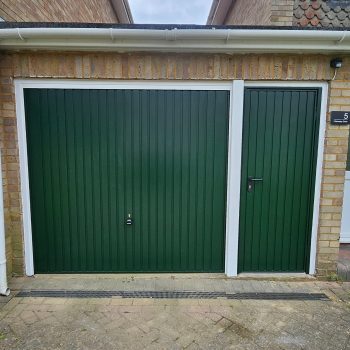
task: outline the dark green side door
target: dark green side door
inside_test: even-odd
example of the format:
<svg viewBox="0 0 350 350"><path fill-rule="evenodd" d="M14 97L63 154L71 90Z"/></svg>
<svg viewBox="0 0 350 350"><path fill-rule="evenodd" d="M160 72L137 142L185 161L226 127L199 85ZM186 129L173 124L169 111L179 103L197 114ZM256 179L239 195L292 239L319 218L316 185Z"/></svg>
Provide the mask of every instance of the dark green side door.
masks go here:
<svg viewBox="0 0 350 350"><path fill-rule="evenodd" d="M101 90L25 89L25 98L27 139L30 186L34 263L36 273L84 272L219 272L224 270L225 207L226 199L226 178L229 95L228 91ZM126 220L130 214L132 225L126 225Z"/></svg>
<svg viewBox="0 0 350 350"><path fill-rule="evenodd" d="M242 164L239 243L239 272L308 272L316 162L318 142L320 93L319 89L293 89L247 88L245 91Z"/></svg>

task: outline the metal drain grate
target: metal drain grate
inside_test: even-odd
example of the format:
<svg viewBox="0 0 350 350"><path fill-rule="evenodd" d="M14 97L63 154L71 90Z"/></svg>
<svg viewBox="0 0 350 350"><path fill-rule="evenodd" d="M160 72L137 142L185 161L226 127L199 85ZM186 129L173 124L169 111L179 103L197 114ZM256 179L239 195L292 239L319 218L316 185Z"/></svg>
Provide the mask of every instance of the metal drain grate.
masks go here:
<svg viewBox="0 0 350 350"><path fill-rule="evenodd" d="M324 293L238 293L234 294L227 295L227 299L235 299L242 300L246 299L261 300L330 300Z"/></svg>
<svg viewBox="0 0 350 350"><path fill-rule="evenodd" d="M178 299L210 299L225 298L231 300L312 300L330 300L324 293L236 293L214 292L192 291L86 291L74 290L70 291L64 290L22 290L15 297L41 297L64 298L109 298L114 297L127 298L131 298Z"/></svg>

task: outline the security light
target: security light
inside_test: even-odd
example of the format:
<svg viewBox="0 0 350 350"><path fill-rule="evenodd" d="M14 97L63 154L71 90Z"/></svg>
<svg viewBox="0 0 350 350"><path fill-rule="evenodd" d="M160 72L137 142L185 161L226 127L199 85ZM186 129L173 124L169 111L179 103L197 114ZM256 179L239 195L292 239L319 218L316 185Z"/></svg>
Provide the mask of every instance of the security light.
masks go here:
<svg viewBox="0 0 350 350"><path fill-rule="evenodd" d="M333 68L341 68L342 66L342 62L344 61L340 58L334 58L336 59L332 59L330 63L330 66Z"/></svg>

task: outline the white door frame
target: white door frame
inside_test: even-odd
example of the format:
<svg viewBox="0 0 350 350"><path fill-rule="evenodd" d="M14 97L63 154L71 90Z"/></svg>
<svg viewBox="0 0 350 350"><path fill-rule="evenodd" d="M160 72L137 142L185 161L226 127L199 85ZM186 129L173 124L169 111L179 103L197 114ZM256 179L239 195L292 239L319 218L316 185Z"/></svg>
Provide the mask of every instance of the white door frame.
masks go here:
<svg viewBox="0 0 350 350"><path fill-rule="evenodd" d="M239 85L243 92L243 82L231 81L143 81L131 80L125 81L103 80L61 79L38 79L15 79L15 89L18 139L19 145L20 174L21 182L23 217L25 268L26 275L30 276L34 275L33 249L32 238L31 216L29 182L26 133L25 118L24 93L24 88L65 89L135 89L180 90L225 90L230 92L230 107L229 116L230 130L234 130L241 129L240 124L235 125L235 120L240 121L241 116L236 116L236 109L233 108L233 90ZM239 138L232 141L229 134L229 142L231 149L238 146L240 149L241 142ZM229 236L231 232L226 230L226 242L232 242ZM231 255L227 249L228 245L226 244L225 256ZM227 274L227 264L225 270Z"/></svg>
<svg viewBox="0 0 350 350"><path fill-rule="evenodd" d="M230 277L237 276L238 256L239 214L241 173L241 164L244 86L265 87L317 87L322 89L321 113L315 191L309 274L315 274L317 236L321 187L324 143L328 89L328 83L280 82L246 82L242 80L228 81L143 81L131 80L125 81L103 80L61 79L15 79L15 89L20 168L23 216L24 245L25 261L25 273L29 276L34 275L31 217L28 166L26 132L25 121L24 88L67 89L115 89L200 90L225 90L230 92L229 132L228 143L227 205L226 218L225 274Z"/></svg>
<svg viewBox="0 0 350 350"><path fill-rule="evenodd" d="M309 267L309 274L313 276L316 272L316 261L317 241L319 221L319 215L321 192L323 163L324 155L324 144L326 128L327 105L328 97L328 82L312 82L290 81L276 81L257 82L251 81L253 82L245 82L245 87L275 87L288 88L292 87L297 88L321 88L321 98L319 132L316 169L315 188L314 195L313 212L311 236ZM238 242L237 244L237 253L238 251Z"/></svg>

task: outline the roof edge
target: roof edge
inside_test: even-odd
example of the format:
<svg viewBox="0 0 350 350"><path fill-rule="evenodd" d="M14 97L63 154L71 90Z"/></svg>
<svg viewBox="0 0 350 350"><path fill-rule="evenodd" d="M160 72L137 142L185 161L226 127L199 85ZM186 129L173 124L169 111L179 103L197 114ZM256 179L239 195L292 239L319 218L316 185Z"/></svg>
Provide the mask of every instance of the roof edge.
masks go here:
<svg viewBox="0 0 350 350"><path fill-rule="evenodd" d="M85 23L77 22L73 23L69 22L0 22L0 31L3 29L20 28L18 29L26 28L30 29L39 28L78 28L85 29L83 28L102 29L125 29L132 30L136 29L155 30L163 31L168 30L212 30L216 29L233 31L242 29L247 30L256 30L254 31L265 30L277 31L281 30L290 31L290 30L297 31L315 31L313 32L321 31L325 32L332 31L350 31L350 27L305 27L289 26L245 25L209 25L187 24L140 24L128 23L124 24L116 23Z"/></svg>
<svg viewBox="0 0 350 350"><path fill-rule="evenodd" d="M222 25L224 24L228 14L231 10L236 0L213 0L208 17L206 24L209 25Z"/></svg>
<svg viewBox="0 0 350 350"><path fill-rule="evenodd" d="M119 23L124 24L134 24L133 19L131 11L128 0L110 0L110 2L113 8Z"/></svg>

